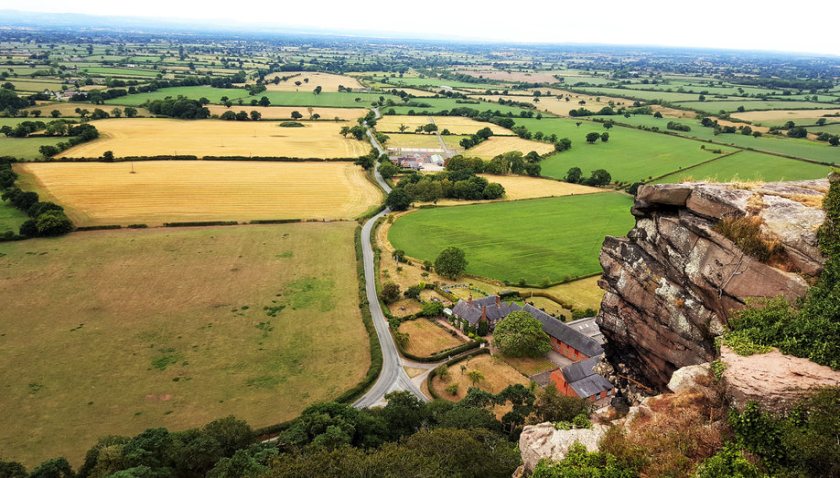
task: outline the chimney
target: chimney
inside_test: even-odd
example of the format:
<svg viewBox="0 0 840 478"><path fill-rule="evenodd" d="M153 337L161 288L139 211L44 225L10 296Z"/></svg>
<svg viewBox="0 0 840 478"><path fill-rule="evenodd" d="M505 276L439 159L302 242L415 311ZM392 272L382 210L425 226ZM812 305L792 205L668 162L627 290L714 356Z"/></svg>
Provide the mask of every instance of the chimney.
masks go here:
<svg viewBox="0 0 840 478"><path fill-rule="evenodd" d="M469 296L468 295L467 303L470 305L472 305L473 301L473 298L471 292Z"/></svg>
<svg viewBox="0 0 840 478"><path fill-rule="evenodd" d="M482 320L486 321L487 319L486 306L482 306L482 315L480 320Z"/></svg>
<svg viewBox="0 0 840 478"><path fill-rule="evenodd" d="M498 295L495 296L495 301L497 306L500 306L500 296Z"/></svg>

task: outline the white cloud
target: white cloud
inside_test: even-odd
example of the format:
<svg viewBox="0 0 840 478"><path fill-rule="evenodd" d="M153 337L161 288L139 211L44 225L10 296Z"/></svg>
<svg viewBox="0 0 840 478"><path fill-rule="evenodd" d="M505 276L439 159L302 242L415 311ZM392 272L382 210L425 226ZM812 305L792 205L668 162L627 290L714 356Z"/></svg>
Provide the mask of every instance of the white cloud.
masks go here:
<svg viewBox="0 0 840 478"><path fill-rule="evenodd" d="M141 2L40 0L25 2L0 0L0 7L45 12L62 12L190 20L225 25L260 25L280 29L373 32L426 37L526 42L630 44L810 52L840 55L835 27L840 15L840 1L832 0L780 5L774 2L707 0L703 2L686 2L658 0L617 0L583 1L534 0L530 2L460 1L442 1L412 2L388 0L347 1L319 0L315 2L279 0L252 0L247 2L147 0Z"/></svg>

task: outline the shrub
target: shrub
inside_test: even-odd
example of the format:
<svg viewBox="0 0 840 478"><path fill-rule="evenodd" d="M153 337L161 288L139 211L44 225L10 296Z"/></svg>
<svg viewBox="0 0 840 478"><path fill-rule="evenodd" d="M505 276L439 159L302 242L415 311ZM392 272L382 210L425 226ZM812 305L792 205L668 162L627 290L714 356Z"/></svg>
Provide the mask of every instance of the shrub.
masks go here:
<svg viewBox="0 0 840 478"><path fill-rule="evenodd" d="M747 216L743 217L725 217L714 226L714 230L733 242L746 254L762 262L768 262L773 255L779 251L779 247L778 243L770 239L762 232L760 227L762 222L761 218L757 216Z"/></svg>
<svg viewBox="0 0 840 478"><path fill-rule="evenodd" d="M295 121L283 121L278 124L279 127L290 128L297 128L304 127L305 125L299 122Z"/></svg>
<svg viewBox="0 0 840 478"><path fill-rule="evenodd" d="M459 388L458 384L453 383L453 384L448 385L445 389L446 392L453 396L454 396L458 394Z"/></svg>
<svg viewBox="0 0 840 478"><path fill-rule="evenodd" d="M389 304L399 300L400 294L400 288L398 284L391 282L389 282L384 284L380 293L380 298L387 304Z"/></svg>
<svg viewBox="0 0 840 478"><path fill-rule="evenodd" d="M420 298L420 294L423 289L423 288L418 285L413 285L415 286L410 286L404 293L405 297L414 299L418 299Z"/></svg>

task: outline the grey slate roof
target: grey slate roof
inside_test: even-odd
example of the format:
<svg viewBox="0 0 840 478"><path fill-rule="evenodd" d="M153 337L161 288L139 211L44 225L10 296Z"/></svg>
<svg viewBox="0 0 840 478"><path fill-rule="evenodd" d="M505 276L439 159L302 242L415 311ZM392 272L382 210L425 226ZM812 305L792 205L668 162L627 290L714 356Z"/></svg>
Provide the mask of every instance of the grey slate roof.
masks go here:
<svg viewBox="0 0 840 478"><path fill-rule="evenodd" d="M526 304L523 309L528 312L542 323L544 331L549 335L570 346L589 357L593 357L604 352L600 343L596 340L584 334L565 324L561 321L529 304Z"/></svg>
<svg viewBox="0 0 840 478"><path fill-rule="evenodd" d="M595 321L596 317L588 317L565 323L566 325L597 341L600 344L604 345L604 337Z"/></svg>
<svg viewBox="0 0 840 478"><path fill-rule="evenodd" d="M521 310L521 307L513 303L507 303L500 300L496 295L491 295L479 299L475 299L471 302L463 299L459 300L452 311L455 316L468 321L471 325L476 325L482 317L482 309L486 307L486 312L487 318L490 324L494 324L505 317L513 311ZM499 302L497 305L497 298Z"/></svg>
<svg viewBox="0 0 840 478"><path fill-rule="evenodd" d="M612 384L602 376L598 374L593 370L595 366L601 359L602 355L598 355L570 365L562 369L563 377L580 398L587 398L604 391L608 391L613 388Z"/></svg>

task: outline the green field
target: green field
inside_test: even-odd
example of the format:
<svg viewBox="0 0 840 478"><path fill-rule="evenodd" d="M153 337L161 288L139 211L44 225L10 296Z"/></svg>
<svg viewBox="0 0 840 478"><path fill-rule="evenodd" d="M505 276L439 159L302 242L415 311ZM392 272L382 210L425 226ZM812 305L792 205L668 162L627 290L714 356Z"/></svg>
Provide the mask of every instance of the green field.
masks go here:
<svg viewBox="0 0 840 478"><path fill-rule="evenodd" d="M407 106L385 107L381 109L383 113L389 114L392 109L399 115L409 114L412 110L417 114L431 115L450 110L454 108L462 108L464 107L482 111L490 110L495 111L499 111L503 114L511 113L515 116L519 116L522 111L531 111L522 108L481 101L478 103L459 103L456 99L444 98L416 98L414 101L431 105L429 107ZM545 116L550 115L549 113L541 112Z"/></svg>
<svg viewBox="0 0 840 478"><path fill-rule="evenodd" d="M174 431L198 426L232 414L257 428L291 419L313 402L331 400L361 381L369 366L369 340L360 315L353 235L357 224L346 222L204 228L175 228L74 233L66 237L0 243L0 302L3 306L0 338L0 409L4 410L0 439L3 459L20 461L31 467L46 459L64 455L78 468L85 453L100 437L111 435L131 436L151 427L165 427Z"/></svg>
<svg viewBox="0 0 840 478"><path fill-rule="evenodd" d="M92 75L124 77L146 77L153 78L162 72L151 70L128 68L96 67L85 67L80 70Z"/></svg>
<svg viewBox="0 0 840 478"><path fill-rule="evenodd" d="M780 110L787 109L811 109L830 108L831 104L800 101L764 100L744 99L743 101L736 99L732 99L725 101L687 101L678 103L675 106L686 108L703 112L709 114L717 114L721 111L730 112L737 112L739 107L743 106L746 111Z"/></svg>
<svg viewBox="0 0 840 478"><path fill-rule="evenodd" d="M38 152L41 145L54 145L60 142L67 140L67 137L47 137L15 138L0 135L0 156L12 156L21 159L35 159L43 156ZM51 119L40 118L46 122Z"/></svg>
<svg viewBox="0 0 840 478"><path fill-rule="evenodd" d="M244 105L249 105L252 99L258 100L264 96L268 97L272 106L305 106L367 108L381 97L400 101L398 97L385 94L324 92L318 95L313 93L274 91L265 91L253 96L249 95L247 90L235 88L214 88L206 86L196 86L194 87L181 87L165 88L152 92L135 94L109 100L105 103L111 104L130 105L138 106L150 100L162 99L168 96L174 97L180 95L193 99L207 98L211 103L221 103L222 96L227 96L234 104L238 104L238 100L242 99Z"/></svg>
<svg viewBox="0 0 840 478"><path fill-rule="evenodd" d="M634 126L657 127L662 131L667 131L676 135L710 141L720 144L778 154L815 161L840 164L840 148L830 146L826 143L766 134L758 138L740 133L715 135L714 129L703 127L697 119L683 119L673 120L678 123L689 126L691 130L687 132L667 130L666 126L669 119L665 118L658 119L648 115L636 115L629 118L621 116L605 116L600 118ZM714 149L719 146L706 146Z"/></svg>
<svg viewBox="0 0 840 478"><path fill-rule="evenodd" d="M572 148L564 152L554 154L542 162L542 175L560 179L565 177L568 170L573 167L579 167L586 176L596 169L606 169L615 181L628 182L635 182L662 175L715 158L717 154L700 149L702 143L681 138L653 133L633 128L615 127L607 130L601 124L584 121L579 128L576 119L517 119L515 124L524 126L532 132L541 131L545 134L555 133L559 138L566 137L572 140ZM606 144L599 140L594 144L588 144L584 137L590 132L604 132L609 131L609 140ZM724 153L732 150L722 148Z"/></svg>
<svg viewBox="0 0 840 478"><path fill-rule="evenodd" d="M633 226L633 217L628 213L633 199L621 193L601 193L576 196L421 209L406 215L395 221L389 232L389 240L395 248L405 250L409 256L424 260L434 260L441 250L449 246L455 246L463 249L469 262L467 273L515 283L523 280L530 285L540 285L600 272L598 256L605 235L624 235Z"/></svg>
<svg viewBox="0 0 840 478"><path fill-rule="evenodd" d="M674 183L686 181L712 181L716 182L747 181L784 181L825 178L831 172L831 167L749 151L741 151L705 164L661 178L655 183Z"/></svg>
<svg viewBox="0 0 840 478"><path fill-rule="evenodd" d="M0 236L8 231L13 231L14 233L18 233L21 224L28 219L28 216L5 201L0 201Z"/></svg>
<svg viewBox="0 0 840 478"><path fill-rule="evenodd" d="M680 93L656 91L645 91L621 88L597 87L579 87L574 90L584 92L593 96L598 95L624 97L643 100L662 100L672 102L697 100L700 95L692 93Z"/></svg>
<svg viewBox="0 0 840 478"><path fill-rule="evenodd" d="M407 87L428 87L435 88L443 86L448 86L452 88L472 88L495 89L507 87L504 83L498 82L493 83L485 82L475 83L437 78L402 77L404 78L390 78L386 84Z"/></svg>

